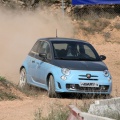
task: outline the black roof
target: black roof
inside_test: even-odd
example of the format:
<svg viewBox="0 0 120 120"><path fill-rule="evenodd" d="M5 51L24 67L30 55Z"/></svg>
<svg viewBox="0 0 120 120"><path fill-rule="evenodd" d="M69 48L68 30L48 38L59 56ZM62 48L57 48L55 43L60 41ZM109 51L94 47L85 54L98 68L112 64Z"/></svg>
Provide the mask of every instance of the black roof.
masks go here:
<svg viewBox="0 0 120 120"><path fill-rule="evenodd" d="M88 42L83 40L71 38L67 38L57 37L50 37L46 38L40 38L39 40L52 41L76 41L84 43L90 43Z"/></svg>

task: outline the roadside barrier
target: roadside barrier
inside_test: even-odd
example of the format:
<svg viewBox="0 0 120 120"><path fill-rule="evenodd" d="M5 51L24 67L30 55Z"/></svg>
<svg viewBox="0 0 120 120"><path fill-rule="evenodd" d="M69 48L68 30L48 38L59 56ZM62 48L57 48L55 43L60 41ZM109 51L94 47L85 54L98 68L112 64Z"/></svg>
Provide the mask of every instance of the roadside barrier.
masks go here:
<svg viewBox="0 0 120 120"><path fill-rule="evenodd" d="M108 118L95 115L89 113L81 112L78 108L73 105L69 105L70 113L67 119L68 120L116 120L114 119Z"/></svg>
<svg viewBox="0 0 120 120"><path fill-rule="evenodd" d="M73 105L69 105L70 113L69 118L68 116L67 120L84 120L84 117L81 116L81 111Z"/></svg>

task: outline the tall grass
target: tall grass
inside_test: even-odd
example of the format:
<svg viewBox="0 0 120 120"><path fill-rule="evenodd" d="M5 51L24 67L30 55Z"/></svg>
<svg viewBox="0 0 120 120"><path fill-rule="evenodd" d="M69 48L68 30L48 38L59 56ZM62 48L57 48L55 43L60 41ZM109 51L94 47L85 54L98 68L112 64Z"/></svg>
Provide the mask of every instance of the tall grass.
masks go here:
<svg viewBox="0 0 120 120"><path fill-rule="evenodd" d="M56 107L58 108L54 107L56 108L51 107L51 109L48 115L44 117L42 115L42 110L39 108L37 112L35 114L35 119L33 120L66 120L68 117L68 112L69 114L68 109L64 109L59 106Z"/></svg>
<svg viewBox="0 0 120 120"><path fill-rule="evenodd" d="M19 97L12 93L11 92L10 90L9 92L11 85L13 88L14 85L12 83L5 79L5 77L1 77L0 75L0 101L3 100L12 100L20 98Z"/></svg>

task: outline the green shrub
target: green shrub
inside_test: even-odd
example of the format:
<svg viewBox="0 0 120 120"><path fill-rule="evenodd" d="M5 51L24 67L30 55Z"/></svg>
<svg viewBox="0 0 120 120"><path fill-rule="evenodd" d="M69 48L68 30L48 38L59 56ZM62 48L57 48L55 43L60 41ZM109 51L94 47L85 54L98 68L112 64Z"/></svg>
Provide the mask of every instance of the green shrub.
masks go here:
<svg viewBox="0 0 120 120"><path fill-rule="evenodd" d="M117 29L120 30L120 23L117 23L113 26Z"/></svg>
<svg viewBox="0 0 120 120"><path fill-rule="evenodd" d="M0 100L13 100L19 98L17 96L11 93L3 92L5 91L0 91Z"/></svg>
<svg viewBox="0 0 120 120"><path fill-rule="evenodd" d="M88 23L87 27L85 24L85 27L83 23L80 27L80 28L85 31L91 34L94 34L96 32L100 33L101 32L110 24L110 22L106 20L100 19L92 19L94 20L89 20Z"/></svg>
<svg viewBox="0 0 120 120"><path fill-rule="evenodd" d="M51 108L51 110L49 114L47 115L49 116L43 117L42 116L42 111L43 110L39 109L38 110L35 114L35 120L66 120L68 117L68 111L65 109L61 109L61 107L57 107L59 108Z"/></svg>
<svg viewBox="0 0 120 120"><path fill-rule="evenodd" d="M3 100L10 100L19 99L19 97L15 95L15 94L11 92L11 87L17 88L14 84L5 79L5 77L1 77L0 75L0 101Z"/></svg>
<svg viewBox="0 0 120 120"><path fill-rule="evenodd" d="M104 32L103 35L104 37L106 42L110 42L111 34L108 32Z"/></svg>
<svg viewBox="0 0 120 120"><path fill-rule="evenodd" d="M5 77L0 76L0 81L6 80L5 79Z"/></svg>

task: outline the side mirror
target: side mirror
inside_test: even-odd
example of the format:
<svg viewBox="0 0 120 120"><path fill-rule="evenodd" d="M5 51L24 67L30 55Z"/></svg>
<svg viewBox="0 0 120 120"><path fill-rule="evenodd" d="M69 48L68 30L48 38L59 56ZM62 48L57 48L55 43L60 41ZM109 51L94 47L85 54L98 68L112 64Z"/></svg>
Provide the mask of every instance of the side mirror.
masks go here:
<svg viewBox="0 0 120 120"><path fill-rule="evenodd" d="M105 60L106 58L106 56L104 55L100 55L101 60Z"/></svg>
<svg viewBox="0 0 120 120"><path fill-rule="evenodd" d="M40 52L39 57L46 59L47 58L47 54L45 53L41 53Z"/></svg>

